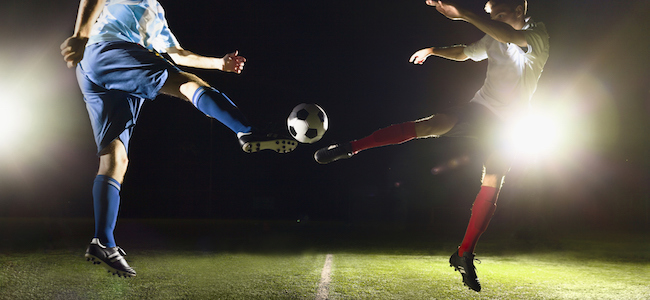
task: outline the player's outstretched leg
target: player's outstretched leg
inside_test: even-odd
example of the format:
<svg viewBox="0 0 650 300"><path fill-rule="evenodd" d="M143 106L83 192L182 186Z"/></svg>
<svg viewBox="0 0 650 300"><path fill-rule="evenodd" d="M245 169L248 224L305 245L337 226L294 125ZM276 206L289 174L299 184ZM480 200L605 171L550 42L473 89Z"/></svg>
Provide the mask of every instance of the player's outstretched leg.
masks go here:
<svg viewBox="0 0 650 300"><path fill-rule="evenodd" d="M85 253L85 258L89 261L93 262L93 264L100 264L114 275L126 277L135 277L136 273L128 264L124 258L126 252L117 246L109 248L101 244L98 238L93 238Z"/></svg>
<svg viewBox="0 0 650 300"><path fill-rule="evenodd" d="M264 150L272 150L279 153L287 153L293 151L297 146L297 142L289 136L275 133L261 132L251 127L245 117L237 107L226 95L215 89L210 87L199 87L195 92L191 102L201 111L207 115L216 119L225 125L234 132L237 133L242 150L248 153L252 153Z"/></svg>
<svg viewBox="0 0 650 300"><path fill-rule="evenodd" d="M390 145L400 144L413 139L417 137L415 126L415 122L404 122L406 123L395 124L388 127L377 130L370 135L364 138L346 143L331 145L325 148L318 150L314 155L315 160L321 164L326 164L337 160L349 158L360 151L372 148Z"/></svg>
<svg viewBox="0 0 650 300"><path fill-rule="evenodd" d="M473 263L475 254L467 252L464 252L462 256L458 256L458 250L449 258L450 266L461 273L464 284L476 292L480 292L481 287L478 277L477 279L476 269Z"/></svg>

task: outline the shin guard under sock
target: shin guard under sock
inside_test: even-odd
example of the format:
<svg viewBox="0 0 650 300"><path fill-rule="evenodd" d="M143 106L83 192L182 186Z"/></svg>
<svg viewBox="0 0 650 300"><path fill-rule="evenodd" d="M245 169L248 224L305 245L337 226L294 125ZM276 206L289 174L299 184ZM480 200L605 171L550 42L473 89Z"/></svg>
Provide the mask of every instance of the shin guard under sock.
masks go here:
<svg viewBox="0 0 650 300"><path fill-rule="evenodd" d="M243 114L236 106L226 95L215 89L210 87L201 87L197 89L192 98L192 102L199 110L207 115L216 119L225 125L235 133L247 133L251 131L251 127Z"/></svg>
<svg viewBox="0 0 650 300"><path fill-rule="evenodd" d="M120 194L121 184L116 180L110 177L103 175L97 175L94 181L92 192L93 196L95 225L95 237L99 238L100 242L107 247L115 247L116 245L113 233L116 225L120 201Z"/></svg>
<svg viewBox="0 0 650 300"><path fill-rule="evenodd" d="M383 146L403 143L417 137L415 129L415 122L406 122L403 123L392 125L388 127L377 130L370 135L362 139L350 142L354 153L371 148Z"/></svg>
<svg viewBox="0 0 650 300"><path fill-rule="evenodd" d="M482 233L484 233L487 228L492 217L496 209L496 202L498 195L498 189L494 187L482 186L473 204L471 216L463 241L458 251L458 255L462 256L464 252L473 253L476 245Z"/></svg>

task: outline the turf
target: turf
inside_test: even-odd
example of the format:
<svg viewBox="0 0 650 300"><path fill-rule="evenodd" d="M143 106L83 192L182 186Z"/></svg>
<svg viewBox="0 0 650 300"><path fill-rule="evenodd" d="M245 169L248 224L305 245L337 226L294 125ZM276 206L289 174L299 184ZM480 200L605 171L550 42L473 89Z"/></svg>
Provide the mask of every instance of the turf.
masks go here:
<svg viewBox="0 0 650 300"><path fill-rule="evenodd" d="M486 235L482 241L477 268L484 289L478 294L462 286L460 274L449 267L448 258L457 238L428 232L415 232L409 229L363 228L357 226L310 223L194 220L121 220L120 241L128 253L127 258L138 273L137 277L127 279L109 275L104 269L84 261L83 248L88 241L87 230L92 220L16 220L0 219L0 299L315 299L326 254L333 254L329 299L650 299L650 243L647 233L570 233L522 241L510 235Z"/></svg>
<svg viewBox="0 0 650 300"><path fill-rule="evenodd" d="M134 278L122 278L108 274L103 268L82 262L82 255L58 251L48 253L29 253L18 255L0 255L0 299L305 299L312 297L316 289L325 255L309 254L285 256L279 255L241 254L214 254L179 252L170 253L139 252L131 263L137 270L138 276Z"/></svg>
<svg viewBox="0 0 650 300"><path fill-rule="evenodd" d="M641 265L628 263L624 264L599 261L589 261L576 260L570 255L555 252L555 254L519 255L512 257L484 257L481 264L477 265L483 288L480 293L473 292L459 284L461 276L449 267L448 257L431 256L374 255L340 254L334 256L333 282L330 288L331 299L649 299L650 289L646 281L650 278L650 266L646 263Z"/></svg>

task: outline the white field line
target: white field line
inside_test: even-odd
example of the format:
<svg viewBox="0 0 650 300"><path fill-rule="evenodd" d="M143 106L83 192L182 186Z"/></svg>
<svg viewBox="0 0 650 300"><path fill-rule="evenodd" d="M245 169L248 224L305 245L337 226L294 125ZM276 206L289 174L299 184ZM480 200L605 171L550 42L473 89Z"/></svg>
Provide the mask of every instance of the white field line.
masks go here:
<svg viewBox="0 0 650 300"><path fill-rule="evenodd" d="M327 254L324 266L322 270L321 277L316 296L315 300L325 300L329 299L329 286L331 279L330 277L332 264L333 256L332 254Z"/></svg>

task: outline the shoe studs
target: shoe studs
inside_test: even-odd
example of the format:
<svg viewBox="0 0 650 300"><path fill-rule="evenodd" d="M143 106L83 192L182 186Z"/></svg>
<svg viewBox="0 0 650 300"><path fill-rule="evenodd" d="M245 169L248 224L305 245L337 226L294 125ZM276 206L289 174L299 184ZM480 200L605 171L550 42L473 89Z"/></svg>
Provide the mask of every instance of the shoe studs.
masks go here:
<svg viewBox="0 0 650 300"><path fill-rule="evenodd" d="M88 257L87 256L86 261L91 262L94 264L92 265L97 265L101 264L101 261L94 260L96 259L93 257Z"/></svg>
<svg viewBox="0 0 650 300"><path fill-rule="evenodd" d="M296 144L295 142L284 140L276 140L271 142L267 143L260 142L250 143L244 146L243 149L245 152L252 153L258 152L265 149L272 150L278 153L288 153L292 151Z"/></svg>

